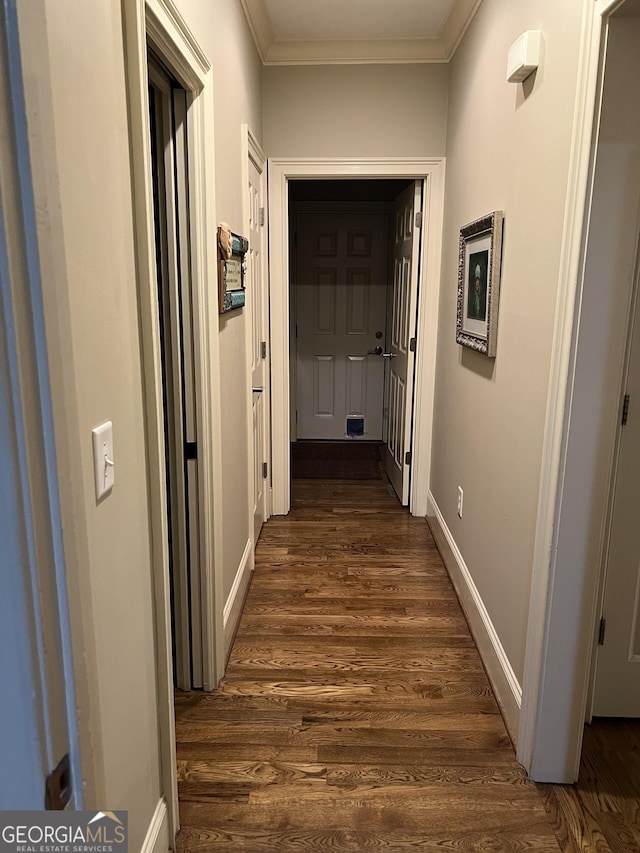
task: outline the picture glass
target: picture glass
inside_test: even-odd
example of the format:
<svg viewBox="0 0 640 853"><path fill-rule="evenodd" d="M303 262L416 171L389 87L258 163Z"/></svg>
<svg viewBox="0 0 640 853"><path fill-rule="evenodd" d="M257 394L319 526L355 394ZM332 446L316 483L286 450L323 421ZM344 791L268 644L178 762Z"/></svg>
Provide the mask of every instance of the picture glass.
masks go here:
<svg viewBox="0 0 640 853"><path fill-rule="evenodd" d="M242 274L242 261L233 257L226 261L225 283L226 283L226 291L238 291L243 289Z"/></svg>
<svg viewBox="0 0 640 853"><path fill-rule="evenodd" d="M465 248L465 264L466 276L464 284L462 330L486 339L488 326L488 289L487 285L491 275L490 262L491 252L491 233L486 233L467 241Z"/></svg>

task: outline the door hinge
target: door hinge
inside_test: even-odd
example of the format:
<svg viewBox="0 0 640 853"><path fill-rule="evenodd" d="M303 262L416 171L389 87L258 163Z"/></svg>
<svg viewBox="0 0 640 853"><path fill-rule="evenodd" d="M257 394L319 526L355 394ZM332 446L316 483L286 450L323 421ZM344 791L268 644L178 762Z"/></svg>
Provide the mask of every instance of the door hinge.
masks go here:
<svg viewBox="0 0 640 853"><path fill-rule="evenodd" d="M606 629L606 618L602 617L599 624L598 639L598 645L604 646L605 637Z"/></svg>
<svg viewBox="0 0 640 853"><path fill-rule="evenodd" d="M416 352L416 337L412 337L410 340L409 345L409 351L412 352Z"/></svg>
<svg viewBox="0 0 640 853"><path fill-rule="evenodd" d="M185 444L185 460L197 460L197 442L191 442L187 441Z"/></svg>
<svg viewBox="0 0 640 853"><path fill-rule="evenodd" d="M418 228L422 228L423 222L423 215L422 211L417 211L415 214L415 227Z"/></svg>
<svg viewBox="0 0 640 853"><path fill-rule="evenodd" d="M267 462L263 462L263 467L262 465L263 471L263 478L267 480L268 474L268 464Z"/></svg>
<svg viewBox="0 0 640 853"><path fill-rule="evenodd" d="M258 221L260 226L264 226L265 222L265 207L260 207L259 212Z"/></svg>
<svg viewBox="0 0 640 853"><path fill-rule="evenodd" d="M266 359L267 355L267 342L262 340L261 345L261 355L262 359Z"/></svg>
<svg viewBox="0 0 640 853"><path fill-rule="evenodd" d="M410 465L412 460L412 455L411 451L409 451L405 453L405 465Z"/></svg>
<svg viewBox="0 0 640 853"><path fill-rule="evenodd" d="M626 425L628 421L629 406L630 400L630 394L625 394L623 399L622 416L622 426Z"/></svg>

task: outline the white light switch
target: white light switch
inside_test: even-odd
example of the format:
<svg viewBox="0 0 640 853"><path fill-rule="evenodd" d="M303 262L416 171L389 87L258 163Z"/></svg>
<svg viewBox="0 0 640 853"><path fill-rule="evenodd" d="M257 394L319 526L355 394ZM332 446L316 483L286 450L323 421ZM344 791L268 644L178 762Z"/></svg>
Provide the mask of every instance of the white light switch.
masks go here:
<svg viewBox="0 0 640 853"><path fill-rule="evenodd" d="M113 451L112 421L108 421L92 430L95 487L96 493L96 500L99 500L112 489L115 481L115 463Z"/></svg>

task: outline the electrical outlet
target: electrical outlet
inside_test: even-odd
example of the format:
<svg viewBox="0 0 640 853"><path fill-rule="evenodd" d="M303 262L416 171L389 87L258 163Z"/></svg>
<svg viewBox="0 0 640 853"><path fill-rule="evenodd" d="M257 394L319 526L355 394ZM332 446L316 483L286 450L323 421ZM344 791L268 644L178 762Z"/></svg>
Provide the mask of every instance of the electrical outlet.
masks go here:
<svg viewBox="0 0 640 853"><path fill-rule="evenodd" d="M457 491L457 514L461 519L463 515L463 491L462 487L458 486Z"/></svg>

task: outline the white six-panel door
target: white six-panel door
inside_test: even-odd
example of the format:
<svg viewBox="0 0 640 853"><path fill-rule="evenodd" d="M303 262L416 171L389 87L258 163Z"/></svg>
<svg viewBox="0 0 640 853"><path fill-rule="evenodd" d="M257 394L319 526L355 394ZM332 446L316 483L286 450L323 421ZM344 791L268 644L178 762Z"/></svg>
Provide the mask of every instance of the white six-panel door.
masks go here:
<svg viewBox="0 0 640 853"><path fill-rule="evenodd" d="M264 199L265 159L250 140L248 162L248 178L247 197L249 251L247 257L247 306L250 313L251 333L250 356L251 361L253 456L252 474L253 490L254 545L258 540L262 526L268 515L268 492L270 453L269 424L269 382L268 355L269 327L267 282L265 272L265 248L266 244L264 218L265 203Z"/></svg>
<svg viewBox="0 0 640 853"><path fill-rule="evenodd" d="M420 229L416 227L415 219L421 203L421 182L417 181L396 198L393 225L393 276L389 294L387 317L387 368L385 414L386 471L403 505L409 505L410 459L407 455L411 449L411 440L413 401L413 382L415 350L410 344L416 333Z"/></svg>
<svg viewBox="0 0 640 853"><path fill-rule="evenodd" d="M296 377L297 437L301 439L345 439L348 418L364 418L364 440L382 439L383 365L382 350L384 343L386 305L388 241L388 216L377 213L298 213L296 219L295 305L297 358Z"/></svg>

